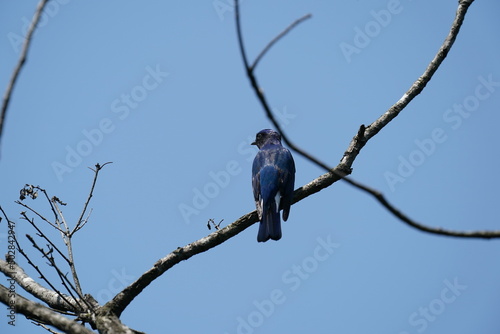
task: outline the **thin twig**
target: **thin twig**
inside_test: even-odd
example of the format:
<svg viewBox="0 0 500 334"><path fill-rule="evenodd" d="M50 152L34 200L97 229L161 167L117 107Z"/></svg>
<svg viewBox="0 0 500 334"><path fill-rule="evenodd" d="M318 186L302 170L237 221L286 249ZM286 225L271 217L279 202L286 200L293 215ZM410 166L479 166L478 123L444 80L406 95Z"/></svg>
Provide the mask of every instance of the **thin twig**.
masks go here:
<svg viewBox="0 0 500 334"><path fill-rule="evenodd" d="M63 215L56 202L57 201L53 201L54 206L61 218L61 220L66 230L61 234L62 239L65 244L67 249L69 262L69 266L71 271L74 283L75 290L80 298L84 299L83 293L78 276L74 260L72 244L72 236L70 232L69 227Z"/></svg>
<svg viewBox="0 0 500 334"><path fill-rule="evenodd" d="M51 225L60 231L62 231L61 227L60 229L59 218L58 213L57 213L55 208L54 207L53 202L49 196L46 190L40 187L41 186L35 186L31 185L29 186L40 191L44 194L45 198L49 204L49 205L54 216L55 224L49 224ZM22 205L24 204L18 203Z"/></svg>
<svg viewBox="0 0 500 334"><path fill-rule="evenodd" d="M48 251L44 251L35 241L31 236L27 235L26 236L36 250L38 250L42 255L42 257L46 258L49 262L49 266L54 268L56 272L61 280L61 283L67 291L75 301L75 303L79 305L80 310L86 310L80 303L76 297L73 293L73 291L78 292L73 285L68 279L67 277L60 269L57 265L50 249ZM85 299L79 296L82 301L86 304L89 309L90 306Z"/></svg>
<svg viewBox="0 0 500 334"><path fill-rule="evenodd" d="M50 333L55 334L62 334L64 333L57 332L53 330L47 326L43 323L37 320L33 320L30 322L35 325L41 327L46 330Z"/></svg>
<svg viewBox="0 0 500 334"><path fill-rule="evenodd" d="M285 29L266 45L266 46L256 58L251 67L252 72L256 67L259 62L262 58L273 45L279 40L283 37L296 26L306 20L312 17L312 15L311 14L307 14L302 17L296 20Z"/></svg>
<svg viewBox="0 0 500 334"><path fill-rule="evenodd" d="M22 248L15 234L13 236L18 251L38 273L41 279L47 283L51 288L53 292L59 296L61 300L65 302L72 311L75 312L76 308L75 304L82 310L86 309L80 304L78 299L74 296L70 288L76 291L74 287L71 283L58 267L51 253L55 249L64 260L69 263L68 259L58 248L36 225L33 220L28 218L25 212L21 212L22 219L28 221L37 231L39 236L45 239L50 245L51 249L47 253L40 247L39 247L31 236L26 235L33 245L49 262L49 265L55 268L56 272L61 279L63 285L71 296L71 300L76 304L71 303L68 296L63 295L46 277L38 266L33 263L27 254ZM16 274L22 276L27 276L20 267L17 267ZM10 221L2 207L0 205L0 210L8 222ZM37 297L47 302L42 296L35 295L33 289L28 291ZM79 298L90 308L90 306L83 297ZM16 276L16 280L23 288L27 288L22 283L18 281ZM61 308L61 305L53 305L56 307ZM46 296L46 293L41 295ZM48 302L49 306L52 303ZM71 286L69 288L67 284Z"/></svg>
<svg viewBox="0 0 500 334"><path fill-rule="evenodd" d="M70 234L71 237L76 231L77 231L82 228L80 226L83 222L83 218L87 210L87 208L93 195L93 192L95 187L99 172L103 167L107 165L113 163L111 162L107 162L101 165L98 162L95 166L96 168L95 170L89 167L90 169L94 171L94 177L92 185L88 196L80 216L73 230Z"/></svg>
<svg viewBox="0 0 500 334"><path fill-rule="evenodd" d="M84 219L82 224L78 226L77 225L74 229L74 232L72 234L78 231L84 227L87 223L89 220L91 214L93 210L92 211L92 207L89 211L89 212L86 218Z"/></svg>
<svg viewBox="0 0 500 334"><path fill-rule="evenodd" d="M35 30L39 21L44 8L48 0L41 0L38 5L26 35L18 62L14 70L4 95L0 115L0 140L3 133L3 129L6 117L8 107L13 90L19 76L21 70L26 61L28 51L31 44L32 37Z"/></svg>
<svg viewBox="0 0 500 334"><path fill-rule="evenodd" d="M29 206L24 203L20 201L15 201L16 204L20 205L29 210L36 215L41 219L47 223L52 227L62 233L64 231L62 230L61 230L59 226L57 226L51 222L46 218L35 210Z"/></svg>
<svg viewBox="0 0 500 334"><path fill-rule="evenodd" d="M248 60L243 41L240 18L239 5L239 0L234 1L236 27L238 43L245 70L250 81L251 85L254 90L266 113L267 117L271 120L277 131L281 134L284 141L291 149L323 168L327 170L331 170L327 165L292 143L286 135L279 124L274 117L270 107L267 102L262 89L260 87L254 74L253 75L255 63L254 61L254 66L250 66ZM272 44L275 43L296 25L292 24L276 37L273 39ZM259 56L265 53L263 50L259 55ZM269 49L270 42L266 48ZM344 177L341 174L340 177Z"/></svg>
<svg viewBox="0 0 500 334"><path fill-rule="evenodd" d="M336 168L332 168L294 144L284 132L274 116L254 74L254 67L249 66L242 37L238 0L235 0L235 17L238 40L242 58L248 78L254 91L262 105L267 117L271 120L277 131L281 133L284 142L294 151L325 170L336 175L332 183L340 179L361 190L371 195L384 207L396 217L410 226L424 232L448 236L459 237L486 238L495 238L500 237L499 231L474 231L470 232L454 231L426 226L411 219L388 201L383 194L376 190L345 176L351 173L351 167L355 159L368 140L375 135L394 118L423 90L447 55L457 36L468 8L474 0L460 0L455 18L449 33L434 58L430 63L425 71L413 84L400 100L374 122L366 127L362 124L357 135L353 138L340 163ZM293 24L271 41L274 43L296 25ZM298 199L294 196L294 204Z"/></svg>
<svg viewBox="0 0 500 334"><path fill-rule="evenodd" d="M93 194L99 172L103 167L113 162L107 162L102 165L101 166L98 162L95 166L93 182L87 200L84 205L82 212L73 230L70 232L68 227L67 234L67 242L68 256L71 262L70 264L70 268L78 295L83 299L83 294L81 286L76 269L74 261L71 239L75 232L83 227L83 218L87 210L88 206Z"/></svg>
<svg viewBox="0 0 500 334"><path fill-rule="evenodd" d="M221 224L224 220L225 219L221 219L217 225L214 220L215 219L208 219L207 226L210 231L211 229L212 224L215 229L216 230L220 230L220 226Z"/></svg>
<svg viewBox="0 0 500 334"><path fill-rule="evenodd" d="M45 239L58 253L68 264L69 266L70 262L70 261L54 243L36 226L33 219L29 219L25 212L21 212L22 218L24 220L29 222L37 231L39 236Z"/></svg>

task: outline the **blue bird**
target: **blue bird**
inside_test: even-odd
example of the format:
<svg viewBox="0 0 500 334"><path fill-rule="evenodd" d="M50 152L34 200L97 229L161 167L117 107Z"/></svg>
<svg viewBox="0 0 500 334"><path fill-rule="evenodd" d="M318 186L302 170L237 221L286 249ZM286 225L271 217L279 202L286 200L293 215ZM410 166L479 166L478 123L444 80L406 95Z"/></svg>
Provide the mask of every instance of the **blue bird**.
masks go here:
<svg viewBox="0 0 500 334"><path fill-rule="evenodd" d="M251 144L256 146L260 149L253 162L252 173L252 184L254 197L258 214L260 221L260 225L257 238L258 242L264 242L270 239L279 240L282 236L279 210L283 211L283 220L287 221L291 205L294 190L295 170L295 166L293 158L289 150L282 146L281 141L281 137L279 133L270 129L265 129L257 133L256 140Z"/></svg>

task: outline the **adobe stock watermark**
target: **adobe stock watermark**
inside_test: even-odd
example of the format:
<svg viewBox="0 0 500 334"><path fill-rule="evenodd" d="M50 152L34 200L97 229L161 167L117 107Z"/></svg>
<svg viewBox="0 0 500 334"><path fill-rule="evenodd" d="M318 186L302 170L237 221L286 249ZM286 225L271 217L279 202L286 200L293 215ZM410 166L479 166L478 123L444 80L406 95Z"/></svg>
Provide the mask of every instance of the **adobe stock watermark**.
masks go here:
<svg viewBox="0 0 500 334"><path fill-rule="evenodd" d="M397 185L405 182L408 178L414 174L417 168L425 163L425 161L437 151L439 146L443 144L448 138L448 133L450 129L456 131L462 126L463 122L471 116L480 108L482 102L491 97L497 90L500 85L500 81L495 81L492 74L488 74L490 75L477 77L478 83L472 93L464 98L460 103L455 103L449 108L444 111L442 118L448 127L437 127L432 130L426 138L414 140L415 148L409 153L405 155L399 155L397 167L394 171L388 171L384 172L384 178L390 190L394 193Z"/></svg>
<svg viewBox="0 0 500 334"><path fill-rule="evenodd" d="M377 11L372 9L370 12L371 20L365 23L362 27L356 26L353 28L354 32L354 36L351 43L341 42L339 46L344 57L347 63L351 63L353 56L361 53L362 50L369 46L372 41L392 22L394 16L400 14L403 10L400 0L389 0L387 3L386 8Z"/></svg>
<svg viewBox="0 0 500 334"><path fill-rule="evenodd" d="M235 14L234 13L234 0L212 0L212 5L214 9L220 20L221 21L223 21L226 15L227 12L231 15ZM240 7L244 1L245 0L240 0L239 3Z"/></svg>
<svg viewBox="0 0 500 334"><path fill-rule="evenodd" d="M238 159L232 159L223 164L220 170L212 171L208 171L207 180L203 185L192 189L192 198L187 202L183 202L178 205L178 210L186 224L190 224L193 216L197 216L205 209L209 206L210 202L220 195L223 190L228 187L232 179L240 175L243 170L242 163L248 163L252 161L258 149L257 147L250 145L255 139L255 134L247 136L246 140L241 141L236 147L236 151L238 155ZM295 119L296 115L289 113L286 106L280 109L273 107L273 113L280 124L283 128L287 126L291 120Z"/></svg>
<svg viewBox="0 0 500 334"><path fill-rule="evenodd" d="M132 275L128 275L125 271L125 268L121 268L121 271L115 270L116 269L111 270L111 277L108 282L105 288L98 291L96 295L96 299L100 305L103 305L114 297L114 296L132 283L133 283L136 277Z"/></svg>
<svg viewBox="0 0 500 334"><path fill-rule="evenodd" d="M36 34L39 28L43 28L45 26L49 23L50 19L54 18L59 12L62 5L68 4L72 0L53 0L46 3L37 26L37 29L34 33ZM20 29L20 34L10 31L6 36L13 50L18 54L21 50L31 23L32 19L28 19L27 17L23 16L21 19L22 23Z"/></svg>
<svg viewBox="0 0 500 334"><path fill-rule="evenodd" d="M340 244L333 242L331 235L325 237L317 237L316 244L311 253L296 264L288 268L282 273L281 278L280 286L274 289L269 292L269 297L262 300L253 300L251 310L247 315L236 317L235 334L252 334L260 327L275 313L277 309L287 301L288 296L299 289L305 281L309 279L318 269L322 263L328 260L340 246ZM226 330L225 334L230 334Z"/></svg>
<svg viewBox="0 0 500 334"><path fill-rule="evenodd" d="M7 242L7 248L6 257L8 265L9 270L11 273L15 273L16 253L16 241L15 222L7 220L8 233ZM16 283L15 279L7 277L7 282L6 287L8 287L8 295L7 316L8 320L7 321L10 326L15 326L16 320Z"/></svg>
<svg viewBox="0 0 500 334"><path fill-rule="evenodd" d="M447 279L443 280L443 287L439 295L424 306L419 307L416 311L410 314L408 320L409 325L412 327L411 331L400 331L399 334L423 333L428 328L431 323L435 321L447 310L450 305L456 301L459 296L467 289L467 285L460 284L456 276L452 281Z"/></svg>
<svg viewBox="0 0 500 334"><path fill-rule="evenodd" d="M85 157L87 157L92 153L94 149L102 144L106 136L112 133L120 122L125 120L131 115L131 111L137 109L144 100L155 90L162 84L169 73L164 71L160 68L160 64L157 64L153 67L148 65L144 68L145 73L139 83L112 101L109 108L113 117L104 117L97 122L93 128L81 130L80 140L75 145L65 145L65 151L66 151L64 160L52 162L51 167L59 182L63 182L65 174L71 173L73 170L81 165Z"/></svg>

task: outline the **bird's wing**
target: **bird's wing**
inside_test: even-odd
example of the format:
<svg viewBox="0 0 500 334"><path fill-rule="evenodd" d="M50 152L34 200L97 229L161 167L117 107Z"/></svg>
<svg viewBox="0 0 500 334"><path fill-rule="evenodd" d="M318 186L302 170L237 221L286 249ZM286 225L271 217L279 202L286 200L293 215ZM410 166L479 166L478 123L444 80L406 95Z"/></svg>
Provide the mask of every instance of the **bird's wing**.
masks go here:
<svg viewBox="0 0 500 334"><path fill-rule="evenodd" d="M254 160L252 170L252 186L254 198L259 218L260 219L262 219L262 199L260 193L260 171L262 163L261 164L261 159L259 155L261 151L259 151L255 159Z"/></svg>
<svg viewBox="0 0 500 334"><path fill-rule="evenodd" d="M290 152L284 147L280 154L277 163L279 167L280 173L280 182L281 184L280 191L282 199L281 202L281 208L283 211L283 219L285 222L288 218L289 213L293 197L295 176L295 166L293 158Z"/></svg>

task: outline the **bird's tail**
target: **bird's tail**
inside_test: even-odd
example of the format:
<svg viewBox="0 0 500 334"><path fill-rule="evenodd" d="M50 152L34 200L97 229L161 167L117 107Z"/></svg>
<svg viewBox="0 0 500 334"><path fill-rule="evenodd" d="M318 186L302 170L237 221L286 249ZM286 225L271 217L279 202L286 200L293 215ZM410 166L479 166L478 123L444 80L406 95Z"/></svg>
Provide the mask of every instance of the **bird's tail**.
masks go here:
<svg viewBox="0 0 500 334"><path fill-rule="evenodd" d="M258 242L264 242L270 239L275 240L279 240L282 236L280 219L278 210L276 206L276 201L272 200L269 206L263 208L262 218L260 223L259 230L257 238Z"/></svg>

